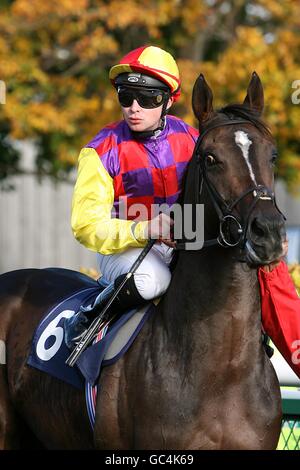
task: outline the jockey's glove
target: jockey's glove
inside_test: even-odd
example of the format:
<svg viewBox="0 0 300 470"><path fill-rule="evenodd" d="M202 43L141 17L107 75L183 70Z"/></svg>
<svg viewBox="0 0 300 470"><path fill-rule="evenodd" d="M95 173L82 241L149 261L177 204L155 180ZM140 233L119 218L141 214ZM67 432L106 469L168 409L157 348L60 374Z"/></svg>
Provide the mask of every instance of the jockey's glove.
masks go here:
<svg viewBox="0 0 300 470"><path fill-rule="evenodd" d="M161 213L149 221L145 227L144 232L145 238L158 239L172 239L172 230L174 222L168 214Z"/></svg>

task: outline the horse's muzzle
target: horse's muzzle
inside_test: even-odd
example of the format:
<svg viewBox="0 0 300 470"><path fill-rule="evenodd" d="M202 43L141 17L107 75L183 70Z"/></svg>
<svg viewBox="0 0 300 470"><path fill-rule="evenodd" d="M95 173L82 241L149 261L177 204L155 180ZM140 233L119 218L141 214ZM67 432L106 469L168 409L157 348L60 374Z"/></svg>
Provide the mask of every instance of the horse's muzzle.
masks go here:
<svg viewBox="0 0 300 470"><path fill-rule="evenodd" d="M247 236L247 240L245 246L246 261L250 267L255 267L268 264L281 258L284 253L284 243L286 239L285 221L283 215L277 212L273 211L268 215L260 213L253 215L249 221Z"/></svg>

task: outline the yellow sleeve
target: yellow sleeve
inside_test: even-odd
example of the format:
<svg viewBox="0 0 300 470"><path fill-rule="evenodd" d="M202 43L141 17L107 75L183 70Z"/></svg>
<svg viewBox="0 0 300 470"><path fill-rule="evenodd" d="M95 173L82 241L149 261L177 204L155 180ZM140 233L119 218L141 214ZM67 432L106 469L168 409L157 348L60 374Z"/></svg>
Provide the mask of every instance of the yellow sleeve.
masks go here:
<svg viewBox="0 0 300 470"><path fill-rule="evenodd" d="M143 230L148 221L142 221L135 224L130 220L123 220L111 217L111 212L114 201L114 193L113 180L104 167L96 151L92 148L85 148L81 150L78 161L78 173L73 195L72 206L71 226L76 239L86 247L93 251L99 252L103 254L112 254L123 251L129 247L144 247L147 241L143 235Z"/></svg>

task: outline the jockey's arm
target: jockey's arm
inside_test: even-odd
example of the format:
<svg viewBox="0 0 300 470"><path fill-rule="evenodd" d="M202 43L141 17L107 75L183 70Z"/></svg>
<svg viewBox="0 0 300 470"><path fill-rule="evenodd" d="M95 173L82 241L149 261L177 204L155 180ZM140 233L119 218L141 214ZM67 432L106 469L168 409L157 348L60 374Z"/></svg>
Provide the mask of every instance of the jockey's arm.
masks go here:
<svg viewBox="0 0 300 470"><path fill-rule="evenodd" d="M124 220L116 218L112 218L111 213L114 201L114 191L113 180L104 167L96 151L92 148L85 148L81 150L78 161L78 174L73 194L71 223L74 236L81 243L90 250L104 254L112 254L123 251L130 247L144 247L148 239L145 239L145 228L147 221L135 223L131 220Z"/></svg>
<svg viewBox="0 0 300 470"><path fill-rule="evenodd" d="M258 277L260 285L261 295L262 323L266 333L271 339L282 355L296 374L300 377L300 299L297 293L285 262L281 261L272 271L261 267L258 271Z"/></svg>

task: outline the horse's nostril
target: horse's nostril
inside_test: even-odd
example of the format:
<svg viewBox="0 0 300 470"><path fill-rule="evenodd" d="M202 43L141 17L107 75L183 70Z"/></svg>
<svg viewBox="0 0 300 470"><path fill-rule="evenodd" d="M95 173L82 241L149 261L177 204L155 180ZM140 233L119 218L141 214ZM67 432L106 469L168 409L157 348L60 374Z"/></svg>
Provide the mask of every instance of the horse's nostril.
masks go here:
<svg viewBox="0 0 300 470"><path fill-rule="evenodd" d="M265 230L262 223L260 222L258 218L256 218L252 221L251 226L251 230L252 234L256 235L258 237L263 237L265 234Z"/></svg>

